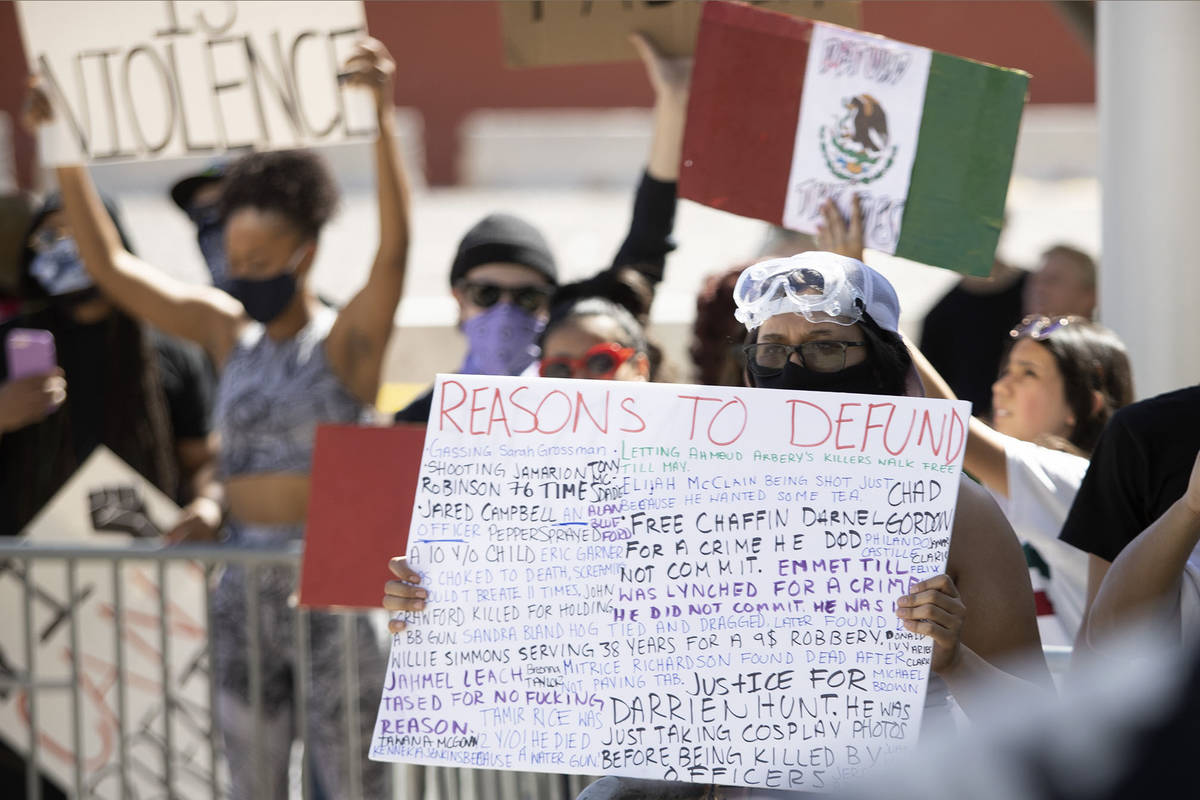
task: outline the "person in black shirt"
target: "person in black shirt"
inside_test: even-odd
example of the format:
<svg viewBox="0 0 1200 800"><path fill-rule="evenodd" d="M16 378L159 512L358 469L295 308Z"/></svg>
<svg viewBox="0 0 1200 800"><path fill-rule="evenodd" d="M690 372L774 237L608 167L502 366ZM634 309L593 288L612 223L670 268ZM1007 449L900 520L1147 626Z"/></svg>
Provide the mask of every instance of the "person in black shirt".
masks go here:
<svg viewBox="0 0 1200 800"><path fill-rule="evenodd" d="M1136 403L1117 412L1103 433L1060 536L1062 540L1089 553L1088 604L1077 647L1087 646L1094 631L1093 607L1111 566L1131 543L1163 517L1185 496L1200 446L1200 386L1192 386ZM1100 625L1106 631L1115 626L1112 597ZM1185 562L1190 549L1181 556ZM1143 585L1143 594L1151 588Z"/></svg>

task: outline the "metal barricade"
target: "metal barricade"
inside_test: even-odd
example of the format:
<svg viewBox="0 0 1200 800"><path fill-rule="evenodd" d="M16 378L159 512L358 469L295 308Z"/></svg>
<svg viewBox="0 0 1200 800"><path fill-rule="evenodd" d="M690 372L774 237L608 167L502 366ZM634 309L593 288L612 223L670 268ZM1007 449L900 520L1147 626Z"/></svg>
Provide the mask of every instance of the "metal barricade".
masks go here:
<svg viewBox="0 0 1200 800"><path fill-rule="evenodd" d="M263 642L257 576L265 570L284 568L298 575L302 544L275 549L247 549L220 545L163 547L149 541L101 547L0 540L0 602L6 639L0 640L0 697L9 745L25 760L25 783L5 795L40 799L43 776L62 787L67 796L78 798L229 798L230 784L220 727L216 720L217 688L211 677L214 652L213 605L215 579L224 567L245 569L247 679L253 729L251 760L256 798L267 783L265 749L281 744L271 741L264 722ZM391 770L391 796L407 800L492 799L571 800L591 779L585 777L405 766ZM363 728L375 720L360 718L355 614L340 613L341 686L346 758L344 786L324 787L320 798L365 798L362 779L368 745ZM307 755L312 723L307 692L311 657L310 624L315 611L291 608L295 651L293 686L295 733ZM292 760L291 797L317 798L309 756ZM202 619L192 619L186 607L193 600L201 606ZM13 741L13 726L25 727L25 741ZM180 644L195 640L194 652Z"/></svg>

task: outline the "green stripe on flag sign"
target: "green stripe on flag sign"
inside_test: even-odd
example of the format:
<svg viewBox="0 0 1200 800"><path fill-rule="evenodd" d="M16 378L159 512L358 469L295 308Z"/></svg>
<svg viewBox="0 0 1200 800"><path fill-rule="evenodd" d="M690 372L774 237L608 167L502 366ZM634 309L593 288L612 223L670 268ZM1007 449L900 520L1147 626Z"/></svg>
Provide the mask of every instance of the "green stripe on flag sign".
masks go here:
<svg viewBox="0 0 1200 800"><path fill-rule="evenodd" d="M895 252L897 256L974 275L989 275L1002 223L1019 125L1029 77L1025 72L999 68L940 53L933 52L918 142L900 235Z"/></svg>

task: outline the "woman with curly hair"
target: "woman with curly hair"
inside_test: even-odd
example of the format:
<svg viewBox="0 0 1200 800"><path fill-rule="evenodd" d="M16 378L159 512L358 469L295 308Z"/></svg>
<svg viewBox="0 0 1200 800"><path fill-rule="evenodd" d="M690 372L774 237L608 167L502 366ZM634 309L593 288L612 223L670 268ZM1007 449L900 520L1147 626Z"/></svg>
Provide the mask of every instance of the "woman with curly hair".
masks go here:
<svg viewBox="0 0 1200 800"><path fill-rule="evenodd" d="M277 544L302 537L309 494L309 473L315 429L319 423L358 421L373 404L380 382L383 359L404 281L409 237L409 193L395 142L393 115L393 60L379 41L360 42L347 65L348 80L373 92L378 130L375 146L380 242L366 285L340 312L322 306L312 291L310 277L321 230L336 208L337 190L321 158L303 151L248 154L232 166L221 197L230 280L224 288L182 283L131 255L122 245L85 168L59 168L58 179L83 260L100 288L131 315L204 346L220 373L214 416L222 440L218 467L228 497L225 529L231 543L249 547ZM318 783L332 797L345 796L351 777L342 697L340 620L330 615L311 614L311 686L292 688L298 677L289 598L295 577L289 569L225 570L214 598L214 662L218 691L217 714L224 733L235 797L287 797L287 762L295 734L293 694L306 692L310 719L308 738ZM384 665L382 654L364 619L357 630L360 667L359 717L367 737ZM249 698L250 673L246 644L248 593L258 596L258 619L249 622L260 631L262 698ZM364 796L384 796L386 775L381 765L361 763ZM50 109L43 96L34 98L32 114L47 122ZM256 721L250 707L260 699L263 717Z"/></svg>

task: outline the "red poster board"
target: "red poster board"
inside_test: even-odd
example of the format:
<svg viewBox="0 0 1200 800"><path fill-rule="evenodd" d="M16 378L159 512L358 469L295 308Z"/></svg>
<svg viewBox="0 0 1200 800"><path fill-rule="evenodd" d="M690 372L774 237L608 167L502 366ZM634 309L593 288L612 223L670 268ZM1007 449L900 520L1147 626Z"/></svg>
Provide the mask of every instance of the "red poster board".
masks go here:
<svg viewBox="0 0 1200 800"><path fill-rule="evenodd" d="M777 223L781 221L789 177L813 22L738 4L706 2L696 47L679 182L679 196L731 213Z"/></svg>
<svg viewBox="0 0 1200 800"><path fill-rule="evenodd" d="M319 427L316 435L308 516L298 602L304 607L380 608L384 583L393 577L387 567L388 558L405 553L425 434L425 426L365 427L328 425Z"/></svg>

